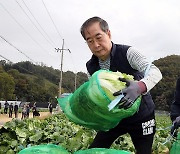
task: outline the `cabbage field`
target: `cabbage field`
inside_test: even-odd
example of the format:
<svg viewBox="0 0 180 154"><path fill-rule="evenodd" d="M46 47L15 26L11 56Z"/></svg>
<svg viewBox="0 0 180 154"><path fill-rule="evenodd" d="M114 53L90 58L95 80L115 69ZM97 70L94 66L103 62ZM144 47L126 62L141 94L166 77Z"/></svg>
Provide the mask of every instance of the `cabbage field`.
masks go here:
<svg viewBox="0 0 180 154"><path fill-rule="evenodd" d="M50 143L63 146L68 152L72 153L81 149L87 149L93 140L96 133L94 130L88 129L70 122L63 114L54 114L54 115L43 120L33 119L28 119L22 120L14 119L10 122L7 122L0 130L0 154L14 154L25 148L30 146ZM169 133L170 129L165 129L171 126L171 122L168 116L164 116L156 115L157 125L157 130L154 141L153 148L153 154L157 154L166 153L171 147L172 142L166 140L170 136ZM135 150L131 141L130 137L127 135L123 135L116 140L112 145L111 148L124 150L131 151L133 154Z"/></svg>

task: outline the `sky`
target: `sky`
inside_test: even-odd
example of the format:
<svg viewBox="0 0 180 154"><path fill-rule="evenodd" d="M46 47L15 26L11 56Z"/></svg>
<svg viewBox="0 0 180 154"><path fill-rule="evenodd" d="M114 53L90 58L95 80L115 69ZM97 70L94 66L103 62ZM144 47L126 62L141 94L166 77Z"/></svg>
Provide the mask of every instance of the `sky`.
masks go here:
<svg viewBox="0 0 180 154"><path fill-rule="evenodd" d="M84 21L93 16L99 16L108 22L112 37L113 43L129 45L139 50L140 53L155 60L174 54L180 55L180 0L0 0L0 60L8 60L14 63L25 61L30 61L35 64L48 66L60 70L62 65L62 71L86 72L85 64L90 58L92 54L80 33L80 28ZM62 52L58 52L54 49L57 48L62 49L63 39L64 41L64 47L63 57L63 61L61 61Z"/></svg>

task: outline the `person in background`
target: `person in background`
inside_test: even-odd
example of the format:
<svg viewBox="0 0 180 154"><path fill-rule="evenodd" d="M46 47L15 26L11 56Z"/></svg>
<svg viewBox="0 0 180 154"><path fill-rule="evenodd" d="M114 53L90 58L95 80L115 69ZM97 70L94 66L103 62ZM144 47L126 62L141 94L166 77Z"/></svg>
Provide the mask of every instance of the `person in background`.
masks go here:
<svg viewBox="0 0 180 154"><path fill-rule="evenodd" d="M180 126L180 77L177 79L175 92L174 97L174 99L171 105L171 111L170 116L173 124L171 130L171 136L172 134L175 138L177 135L177 131L176 131Z"/></svg>
<svg viewBox="0 0 180 154"><path fill-rule="evenodd" d="M13 108L13 104L12 102L9 106L9 118L12 118Z"/></svg>
<svg viewBox="0 0 180 154"><path fill-rule="evenodd" d="M1 113L1 101L0 103L0 115Z"/></svg>
<svg viewBox="0 0 180 154"><path fill-rule="evenodd" d="M21 119L25 119L27 114L26 110L27 112L26 108L26 104L24 104L22 108L22 115Z"/></svg>
<svg viewBox="0 0 180 154"><path fill-rule="evenodd" d="M29 104L27 104L26 107L26 117L29 118L30 108Z"/></svg>
<svg viewBox="0 0 180 154"><path fill-rule="evenodd" d="M36 105L36 102L35 102L32 108L33 116L33 118L37 116L40 116L39 110L38 112Z"/></svg>
<svg viewBox="0 0 180 154"><path fill-rule="evenodd" d="M142 100L138 111L132 116L124 119L115 127L106 132L102 131L97 132L96 136L89 148L109 148L114 141L120 136L124 134L129 133L136 150L136 154L151 154L152 149L152 145L155 132L155 118L154 109L155 107L149 91L162 79L162 75L159 69L153 64L151 64L149 70L148 69L149 65L149 60L134 48L130 46L126 45L116 44L111 41L111 33L107 22L99 17L92 17L85 21L81 27L80 31L82 36L87 43L88 46L92 53L91 59L86 63L86 67L88 72L89 77L95 72L101 69L108 70L115 72L119 71L120 72L132 75L134 76L135 81L131 81L119 78L119 79L127 84L127 88L122 90L122 92L125 95L120 103L121 103L121 108L127 109L132 106L136 99L142 94ZM114 96L120 95L121 91L119 91L114 93ZM149 72L146 75L146 69Z"/></svg>
<svg viewBox="0 0 180 154"><path fill-rule="evenodd" d="M48 107L50 113L52 114L53 108L52 103L50 101Z"/></svg>
<svg viewBox="0 0 180 154"><path fill-rule="evenodd" d="M17 102L15 102L14 108L15 118L18 118L18 108L19 108L17 104Z"/></svg>
<svg viewBox="0 0 180 154"><path fill-rule="evenodd" d="M4 114L7 114L8 112L9 103L6 101L4 105Z"/></svg>
<svg viewBox="0 0 180 154"><path fill-rule="evenodd" d="M37 109L36 108L36 101L33 105L32 109L33 115L34 118L35 116L35 114Z"/></svg>

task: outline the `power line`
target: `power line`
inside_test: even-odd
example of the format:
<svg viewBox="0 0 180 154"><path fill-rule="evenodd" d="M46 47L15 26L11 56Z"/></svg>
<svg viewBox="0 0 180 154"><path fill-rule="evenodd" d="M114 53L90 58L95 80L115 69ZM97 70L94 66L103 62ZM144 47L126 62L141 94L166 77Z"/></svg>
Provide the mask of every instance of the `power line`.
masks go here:
<svg viewBox="0 0 180 154"><path fill-rule="evenodd" d="M42 1L42 2L51 20L60 38L63 39L63 38L59 32L57 26L56 27L55 23L52 18L43 0ZM68 43L64 43L66 44ZM74 64L73 66L75 66ZM66 46L67 46L68 45L66 45ZM55 49L56 49L56 48L55 47ZM72 61L73 63L73 60ZM75 70L76 70L76 69L75 68Z"/></svg>
<svg viewBox="0 0 180 154"><path fill-rule="evenodd" d="M42 49L48 52L46 49L45 49L33 38L25 29L15 18L1 3L0 4L3 8L10 16L24 31L38 46Z"/></svg>
<svg viewBox="0 0 180 154"><path fill-rule="evenodd" d="M49 39L52 43L54 46L55 44L46 32L38 21L35 17L32 12L24 1L25 0L22 0L24 4L32 16L39 26Z"/></svg>
<svg viewBox="0 0 180 154"><path fill-rule="evenodd" d="M60 94L61 93L62 83L62 70L63 62L62 64L63 60L63 52L64 50L68 50L70 53L70 50L68 49L64 49L64 45L63 44L62 49L56 49L58 53L58 51L62 52L62 56L61 59L62 57L61 62L61 72L59 86L60 88L61 86L60 90ZM0 35L1 38L11 46L13 47L17 50L22 54L28 58L29 60L35 62L33 63L38 63L36 62L20 50L8 41L3 37ZM46 71L58 78L59 78L59 76L51 72L46 68L44 68ZM3 56L1 55L0 55L1 57L9 61L9 62L14 63ZM25 69L18 65L20 67L28 72L30 72L31 74L35 74ZM65 87L71 91L66 85Z"/></svg>
<svg viewBox="0 0 180 154"><path fill-rule="evenodd" d="M42 1L42 2L51 20L59 36L63 41L62 49L56 48L54 49L58 52L59 50L61 53L61 71L60 75L59 90L59 98L61 96L61 92L62 82L62 74L63 60L63 52L64 50L68 50L70 53L70 50L68 49L64 49L64 40L59 31L58 30L57 25L56 27L55 23L52 18L43 0Z"/></svg>
<svg viewBox="0 0 180 154"><path fill-rule="evenodd" d="M55 28L58 33L59 37L62 38L62 37L59 31L58 32L57 26L56 26L54 21L53 20L53 19L50 14L44 2L43 1L43 0L42 1L44 6L53 24ZM29 19L33 24L34 26L35 24L34 23L25 11L20 4L16 1L19 6L23 11ZM38 21L32 13L24 1L25 0L22 0L25 5L33 17L39 25L40 25ZM3 7L6 11L6 13L7 11L9 15L19 24L15 18L8 12L8 10ZM26 58L27 56L29 60L30 58L30 61L35 61L33 60L26 55ZM24 29L22 30L26 30L22 27L20 27ZM72 60L71 60L72 62L74 61ZM39 28L38 30L40 31ZM42 27L41 25L40 27ZM73 66L75 66L74 64ZM37 29L37 26L36 27Z"/></svg>
<svg viewBox="0 0 180 154"><path fill-rule="evenodd" d="M29 19L32 23L43 36L44 36L39 29L34 23L28 15L24 10L21 5L17 2L17 0L16 1L20 7ZM35 20L44 32L46 35L46 33L43 29L41 25L40 25L38 21L32 13L24 1L25 0L22 0L24 4ZM44 5L47 11L49 16L50 16L51 19L55 27L59 34L60 34L53 20L52 19L52 17L51 17L49 12L46 6L45 6L45 2ZM73 63L74 63L72 58L71 58ZM46 37L45 39L47 40ZM70 50L69 51L70 53Z"/></svg>
<svg viewBox="0 0 180 154"><path fill-rule="evenodd" d="M13 44L8 41L3 37L0 35L1 38L7 43L18 51L31 61L35 63L36 64L38 63L36 62L23 52L19 49L13 45ZM53 74L50 72L49 72L50 71L46 69L50 74L55 75L57 78L58 76L54 74Z"/></svg>
<svg viewBox="0 0 180 154"><path fill-rule="evenodd" d="M7 43L18 51L22 54L27 58L33 62L36 63L35 61L28 56L23 52L16 47L11 43L4 38L4 37L0 35L1 39L2 39Z"/></svg>
<svg viewBox="0 0 180 154"><path fill-rule="evenodd" d="M58 30L57 25L56 27L55 23L52 18L43 0L42 1L42 2L51 20L60 38L64 40L59 31ZM73 59L72 62L74 62ZM66 44L68 43L64 43ZM73 66L75 66L74 64ZM66 45L66 46L67 46L68 45ZM55 49L56 49L56 48L55 47ZM76 70L76 69L75 68L75 70Z"/></svg>
<svg viewBox="0 0 180 154"><path fill-rule="evenodd" d="M35 63L36 64L38 63L36 62L23 52L21 50L16 47L11 43L5 39L5 38L0 35L0 39L1 38L7 43L18 51L31 61ZM56 74L53 74L50 72L49 71L50 74L54 75ZM57 75L56 77L58 77ZM47 69L47 71L48 71L48 70Z"/></svg>
<svg viewBox="0 0 180 154"><path fill-rule="evenodd" d="M33 18L39 26L40 28L44 33L46 35L46 37L41 33L44 36L45 39L53 46L55 46L55 44L40 24L37 19L35 17L32 12L24 1L24 0L21 1L22 1L29 12ZM41 32L38 27L36 26L38 30ZM47 40L46 37L50 40ZM34 22L33 22L34 23ZM35 25L35 24L34 24Z"/></svg>
<svg viewBox="0 0 180 154"><path fill-rule="evenodd" d="M16 2L23 12L27 17L30 21L35 27L38 31L50 45L53 47L53 45L51 43L44 35L40 30L35 24L26 12L17 0L16 1Z"/></svg>
<svg viewBox="0 0 180 154"><path fill-rule="evenodd" d="M34 74L33 73L26 69L22 67L17 64L16 65L27 72L29 72L30 74ZM1 57L6 60L10 62L11 64L15 64L10 60L1 55L0 56Z"/></svg>
<svg viewBox="0 0 180 154"><path fill-rule="evenodd" d="M25 34L29 34L27 35L31 37L30 38L36 42L38 45L38 41L37 43L33 38L25 29L16 19L1 3L0 4L3 8L10 16L10 17L14 19L14 21L27 33ZM28 56L20 50L5 39L2 37L1 37L5 42L6 40L6 42L17 50L24 55L29 59L31 60L29 61L32 61L36 63L34 60L33 60ZM46 11L47 11L50 18L55 28L58 33L58 34L60 37L61 38L62 38L53 20L44 2L43 1L43 0L41 1L43 2L45 9L46 7ZM16 1L19 6L23 11L29 19L33 24L34 25L36 25L34 23L25 11L20 4ZM36 27L38 26L35 26L38 30L40 33L40 30ZM40 44L39 46L41 47Z"/></svg>
<svg viewBox="0 0 180 154"><path fill-rule="evenodd" d="M37 78L38 76L36 74L22 67L16 63L17 66L22 69L31 74L34 74ZM0 56L1 57L6 60L12 64L16 64L15 63L5 57L1 55ZM43 68L47 71L48 71L48 72L56 77L59 77L55 74L53 74L49 71L45 68ZM65 87L71 92L72 92L66 85Z"/></svg>
<svg viewBox="0 0 180 154"><path fill-rule="evenodd" d="M42 2L51 20L60 38L63 39L63 38L58 30L56 25L55 24L55 23L52 18L43 0L42 1Z"/></svg>

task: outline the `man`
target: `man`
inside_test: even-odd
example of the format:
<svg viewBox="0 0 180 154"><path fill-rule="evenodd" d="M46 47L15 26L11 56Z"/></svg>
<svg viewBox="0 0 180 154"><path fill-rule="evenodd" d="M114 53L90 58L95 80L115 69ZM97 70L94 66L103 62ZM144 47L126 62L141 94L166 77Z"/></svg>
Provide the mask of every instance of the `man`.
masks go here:
<svg viewBox="0 0 180 154"><path fill-rule="evenodd" d="M13 107L13 103L12 102L9 106L9 118L12 118Z"/></svg>
<svg viewBox="0 0 180 154"><path fill-rule="evenodd" d="M175 93L174 100L171 106L171 114L170 114L172 122L173 122L173 125L171 129L171 134L176 137L177 136L177 132L176 131L180 126L180 76L177 80L176 84L176 88Z"/></svg>
<svg viewBox="0 0 180 154"><path fill-rule="evenodd" d="M35 102L32 108L33 116L33 118L37 116L40 116L39 110L38 112L36 105L36 102Z"/></svg>
<svg viewBox="0 0 180 154"><path fill-rule="evenodd" d="M21 120L26 118L27 115L26 110L27 112L26 108L26 104L24 104L22 108L22 115Z"/></svg>
<svg viewBox="0 0 180 154"><path fill-rule="evenodd" d="M19 108L17 104L17 102L15 102L14 108L15 118L18 118L18 108Z"/></svg>
<svg viewBox="0 0 180 154"><path fill-rule="evenodd" d="M4 114L7 114L9 105L10 104L6 101L4 105Z"/></svg>
<svg viewBox="0 0 180 154"><path fill-rule="evenodd" d="M26 104L26 117L29 118L30 108L29 104Z"/></svg>
<svg viewBox="0 0 180 154"><path fill-rule="evenodd" d="M53 107L51 102L49 102L48 108L50 113L52 114Z"/></svg>
<svg viewBox="0 0 180 154"><path fill-rule="evenodd" d="M114 44L111 40L111 33L108 25L106 21L98 17L92 17L83 23L81 27L81 33L93 55L90 60L86 64L87 69L90 76L96 71L100 69L110 70L115 72L117 71L128 74L133 75L136 81L128 81L121 79L119 80L126 82L128 87L122 91L124 93L125 97L122 99L121 106L125 109L129 108L140 95L143 95L140 107L138 112L131 117L124 119L114 128L106 132L100 131L97 134L93 142L90 146L90 148L109 148L115 139L116 140L122 134L129 133L138 154L150 154L151 152L154 134L155 134L155 125L154 104L150 95L149 92L162 78L161 72L159 70L155 65L151 64L148 73L145 73L149 65L149 61L135 49L129 46L124 45ZM116 96L122 93L121 92L117 92L113 94Z"/></svg>

